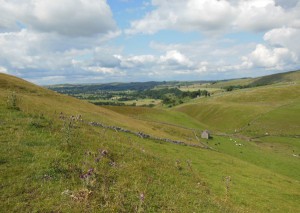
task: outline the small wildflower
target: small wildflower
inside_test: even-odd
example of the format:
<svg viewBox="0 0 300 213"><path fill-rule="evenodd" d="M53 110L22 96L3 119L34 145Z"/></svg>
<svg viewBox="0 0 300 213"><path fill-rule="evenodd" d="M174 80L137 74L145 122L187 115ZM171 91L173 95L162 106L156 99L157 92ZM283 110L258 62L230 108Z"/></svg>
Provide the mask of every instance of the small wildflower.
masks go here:
<svg viewBox="0 0 300 213"><path fill-rule="evenodd" d="M86 179L87 177L87 175L85 174L81 174L80 177L82 179Z"/></svg>
<svg viewBox="0 0 300 213"><path fill-rule="evenodd" d="M143 193L141 193L140 195L140 199L143 203L145 199L145 194Z"/></svg>
<svg viewBox="0 0 300 213"><path fill-rule="evenodd" d="M112 162L109 163L111 167L112 165L113 167L116 166L116 163L112 161Z"/></svg>
<svg viewBox="0 0 300 213"><path fill-rule="evenodd" d="M108 153L108 151L106 150L104 150L101 152L102 156L106 156Z"/></svg>
<svg viewBox="0 0 300 213"><path fill-rule="evenodd" d="M91 168L89 169L87 174L90 176L91 176L94 171L94 170L95 169Z"/></svg>

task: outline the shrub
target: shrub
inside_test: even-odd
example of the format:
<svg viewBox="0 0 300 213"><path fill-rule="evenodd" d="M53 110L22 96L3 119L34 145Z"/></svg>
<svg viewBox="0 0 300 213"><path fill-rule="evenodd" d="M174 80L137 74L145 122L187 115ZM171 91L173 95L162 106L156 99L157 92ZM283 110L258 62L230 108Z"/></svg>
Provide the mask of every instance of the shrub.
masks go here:
<svg viewBox="0 0 300 213"><path fill-rule="evenodd" d="M19 105L18 107L20 100L18 96L17 96L15 92L12 92L7 98L7 108L10 109L16 110L20 110Z"/></svg>

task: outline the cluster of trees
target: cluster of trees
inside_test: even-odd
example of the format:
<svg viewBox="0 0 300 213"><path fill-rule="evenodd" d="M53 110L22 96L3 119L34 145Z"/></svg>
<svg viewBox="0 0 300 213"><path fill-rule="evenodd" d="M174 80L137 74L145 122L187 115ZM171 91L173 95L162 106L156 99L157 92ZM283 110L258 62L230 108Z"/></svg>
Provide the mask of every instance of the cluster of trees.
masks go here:
<svg viewBox="0 0 300 213"><path fill-rule="evenodd" d="M196 98L202 96L206 96L204 97L210 96L210 93L206 90L200 90L200 89L196 91L190 91L182 92L182 95L180 96L185 97Z"/></svg>
<svg viewBox="0 0 300 213"><path fill-rule="evenodd" d="M125 103L119 102L106 101L104 102L93 102L93 104L101 106L108 106L106 105L113 106L125 106Z"/></svg>
<svg viewBox="0 0 300 213"><path fill-rule="evenodd" d="M169 107L184 103L184 100L189 99L193 99L202 96L206 96L204 97L210 96L210 94L209 92L205 90L189 91L182 91L176 88L169 88L171 89L165 88L167 89L163 89L157 94L161 94L161 96L157 99L161 99L163 104L168 105Z"/></svg>
<svg viewBox="0 0 300 213"><path fill-rule="evenodd" d="M176 96L178 96L179 95L181 91L179 89L175 88L164 88L162 89L158 89L146 90L138 92L137 91L137 96L142 99L148 98L153 99L161 99L167 94L172 94Z"/></svg>
<svg viewBox="0 0 300 213"><path fill-rule="evenodd" d="M149 90L141 91L139 95L138 94L139 98L145 98L158 99L162 99L166 98L166 96L170 95L174 96L178 98L194 98L202 96L210 96L210 94L209 92L205 90L191 91L182 91L177 88L162 88L164 89L154 90Z"/></svg>
<svg viewBox="0 0 300 213"><path fill-rule="evenodd" d="M232 85L224 87L221 89L225 89L227 91L232 91L238 89L250 88L252 86L248 85Z"/></svg>

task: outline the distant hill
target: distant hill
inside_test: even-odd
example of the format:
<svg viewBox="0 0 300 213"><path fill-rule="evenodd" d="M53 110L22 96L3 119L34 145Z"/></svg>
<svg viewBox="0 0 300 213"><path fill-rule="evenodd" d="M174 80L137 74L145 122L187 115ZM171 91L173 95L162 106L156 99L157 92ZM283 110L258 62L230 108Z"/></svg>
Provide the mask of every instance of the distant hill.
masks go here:
<svg viewBox="0 0 300 213"><path fill-rule="evenodd" d="M209 83L214 81L159 81L151 81L147 82L141 82L119 83L115 83L93 84L71 84L49 85L44 87L64 94L86 93L90 93L100 91L123 91L132 90L139 91L148 90L156 88L158 88L175 87L181 85L191 85L197 83L201 84L204 83Z"/></svg>
<svg viewBox="0 0 300 213"><path fill-rule="evenodd" d="M159 85L166 84L163 82L157 82L151 81L153 82L142 82L122 83L116 83L96 84L77 84L69 85L71 84L61 85L57 85L47 86L47 88L54 90L58 92L71 93L75 91L76 92L77 90L84 93L84 92L97 91L101 90L106 91L114 91L135 90L142 90L151 89Z"/></svg>
<svg viewBox="0 0 300 213"><path fill-rule="evenodd" d="M228 80L224 80L218 81L211 85L210 87L220 88L224 88L230 86L238 86L236 85L252 87L259 86L260 86L278 83L296 82L300 82L300 72L298 69L297 71L293 71L281 73L274 74L260 77L252 78L244 78Z"/></svg>
<svg viewBox="0 0 300 213"><path fill-rule="evenodd" d="M255 86L264 85L268 85L278 83L295 82L300 81L300 72L299 70L297 71L293 71L289 72L281 73L265 76L258 78L254 79L254 81L249 84Z"/></svg>
<svg viewBox="0 0 300 213"><path fill-rule="evenodd" d="M211 126L212 129L234 133L236 131L242 131L248 134L259 134L269 133L285 135L299 135L300 131L300 120L297 118L300 113L300 85L298 81L300 74L298 71L281 74L277 74L256 79L250 84L260 85L264 86L235 90L231 92L223 92L213 97L201 99L177 106L175 110L186 113L192 117L197 118L199 122ZM291 84L284 84L287 82L295 82Z"/></svg>

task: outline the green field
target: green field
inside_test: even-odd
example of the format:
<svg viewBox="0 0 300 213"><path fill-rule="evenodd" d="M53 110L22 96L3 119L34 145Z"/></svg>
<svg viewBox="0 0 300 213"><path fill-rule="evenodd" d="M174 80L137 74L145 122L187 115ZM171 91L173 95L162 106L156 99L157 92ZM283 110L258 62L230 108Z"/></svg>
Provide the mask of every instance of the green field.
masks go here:
<svg viewBox="0 0 300 213"><path fill-rule="evenodd" d="M285 82L259 87L224 92L208 98L199 98L170 109L160 108L98 106L64 95L56 93L11 76L0 74L0 209L4 212L279 212L300 212L300 136L300 98L300 84ZM131 133L89 125L91 121L100 122L106 125L120 127L135 132L142 132L157 137L183 141L187 144L199 144L200 131L207 128L212 131L213 138L209 140L200 140L212 149L205 149L142 138Z"/></svg>

